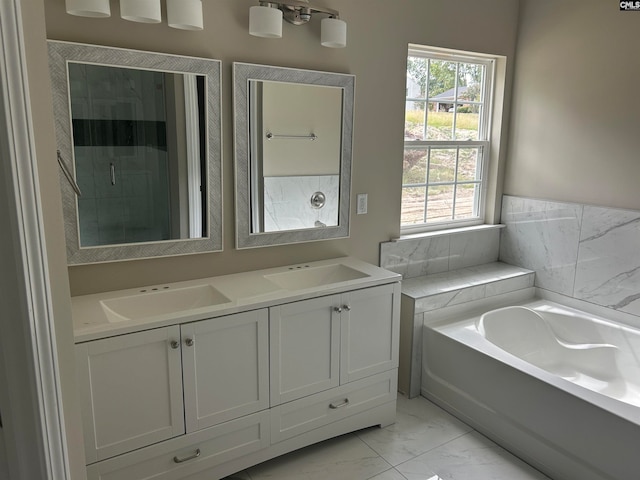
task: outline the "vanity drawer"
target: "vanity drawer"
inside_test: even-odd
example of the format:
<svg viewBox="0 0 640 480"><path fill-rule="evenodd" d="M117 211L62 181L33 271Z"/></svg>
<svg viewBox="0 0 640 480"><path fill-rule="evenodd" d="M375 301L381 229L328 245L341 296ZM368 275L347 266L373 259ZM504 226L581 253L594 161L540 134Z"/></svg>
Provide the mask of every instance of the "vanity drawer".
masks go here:
<svg viewBox="0 0 640 480"><path fill-rule="evenodd" d="M276 443L355 414L385 403L395 400L397 393L397 368L389 371L360 380L326 391L271 408L271 442Z"/></svg>
<svg viewBox="0 0 640 480"><path fill-rule="evenodd" d="M87 480L176 480L192 475L269 446L269 411L263 411L177 438L87 466Z"/></svg>

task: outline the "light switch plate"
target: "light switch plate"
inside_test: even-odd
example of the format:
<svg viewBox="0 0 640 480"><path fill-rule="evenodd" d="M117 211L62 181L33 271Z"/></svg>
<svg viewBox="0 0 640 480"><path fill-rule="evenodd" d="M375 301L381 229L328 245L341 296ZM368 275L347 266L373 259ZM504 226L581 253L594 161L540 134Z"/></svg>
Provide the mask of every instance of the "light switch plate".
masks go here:
<svg viewBox="0 0 640 480"><path fill-rule="evenodd" d="M358 194L357 197L357 214L366 214L367 212L368 194Z"/></svg>

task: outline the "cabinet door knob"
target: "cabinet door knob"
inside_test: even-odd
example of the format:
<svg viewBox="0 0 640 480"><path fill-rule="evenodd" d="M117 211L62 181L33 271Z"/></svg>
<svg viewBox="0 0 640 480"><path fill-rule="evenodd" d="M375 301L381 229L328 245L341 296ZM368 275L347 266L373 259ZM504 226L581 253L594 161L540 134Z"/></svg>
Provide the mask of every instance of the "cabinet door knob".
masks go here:
<svg viewBox="0 0 640 480"><path fill-rule="evenodd" d="M342 307L334 307L334 312L339 313L343 312L342 311Z"/></svg>
<svg viewBox="0 0 640 480"><path fill-rule="evenodd" d="M351 311L351 306L349 305L343 305L342 309L343 308L346 311Z"/></svg>
<svg viewBox="0 0 640 480"><path fill-rule="evenodd" d="M185 344L189 347L193 346L194 344L194 340L192 338L188 338L185 340Z"/></svg>
<svg viewBox="0 0 640 480"><path fill-rule="evenodd" d="M198 448L195 452L195 453L191 455L186 457L180 458L176 456L173 457L173 461L176 463L183 463L185 462L199 457L201 453L200 449Z"/></svg>
<svg viewBox="0 0 640 480"><path fill-rule="evenodd" d="M347 406L349 403L349 399L347 398L345 398L342 402L337 404L335 403L330 403L329 406L330 409L339 409L339 408Z"/></svg>
<svg viewBox="0 0 640 480"><path fill-rule="evenodd" d="M173 349L178 349L180 345L178 341L174 340L173 339L170 343L170 347Z"/></svg>

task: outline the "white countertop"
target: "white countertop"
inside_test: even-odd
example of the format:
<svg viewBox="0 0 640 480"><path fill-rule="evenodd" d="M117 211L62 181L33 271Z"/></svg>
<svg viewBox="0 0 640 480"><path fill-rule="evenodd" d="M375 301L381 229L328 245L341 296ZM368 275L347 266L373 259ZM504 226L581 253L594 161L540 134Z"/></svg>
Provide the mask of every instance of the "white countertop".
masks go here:
<svg viewBox="0 0 640 480"><path fill-rule="evenodd" d="M74 329L74 337L76 343L154 328L200 320L321 296L339 293L349 290L374 286L401 280L401 275L350 257L343 257L335 259L331 259L221 276L157 285L72 297L72 314ZM144 296L145 301L154 302L154 296L167 292L201 285L210 285L227 298L228 302L176 312L158 314L119 321L110 321L102 302L117 299L138 296ZM306 288L282 288L265 277L289 272L336 264L340 264L367 275L360 278Z"/></svg>

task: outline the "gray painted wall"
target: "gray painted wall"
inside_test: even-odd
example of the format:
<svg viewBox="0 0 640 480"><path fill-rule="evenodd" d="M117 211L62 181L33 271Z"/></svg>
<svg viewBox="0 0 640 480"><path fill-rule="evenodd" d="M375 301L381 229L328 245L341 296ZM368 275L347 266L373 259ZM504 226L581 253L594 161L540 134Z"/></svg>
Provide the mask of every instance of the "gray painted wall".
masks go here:
<svg viewBox="0 0 640 480"><path fill-rule="evenodd" d="M596 0L522 0L516 59L509 153L504 188L505 194L622 208L640 209L638 145L638 126L640 122L640 96L636 95L640 68L637 56L639 17L637 12L620 12L619 2Z"/></svg>
<svg viewBox="0 0 640 480"><path fill-rule="evenodd" d="M302 27L284 24L283 38L274 40L253 37L248 34L248 8L257 3L252 0L220 0L203 2L205 29L200 32L186 32L169 28L166 24L150 25L130 23L119 18L118 1L112 1L112 17L107 19L78 18L66 14L63 0L46 0L45 4L47 37L51 39L90 43L220 59L223 63L224 230L224 252L76 267L69 268L72 294L80 294L210 276L345 255L352 255L372 263L378 263L379 243L398 236L401 189L406 56L409 43L414 43L503 55L511 59L515 50L518 6L516 0L431 0L427 2L420 0L317 0L319 4L338 9L348 25L348 46L344 49L328 49L320 45L319 18ZM351 237L346 239L238 251L234 249L233 159L231 67L234 61L356 74L356 89L353 154ZM355 215L356 193L369 193L368 215Z"/></svg>

